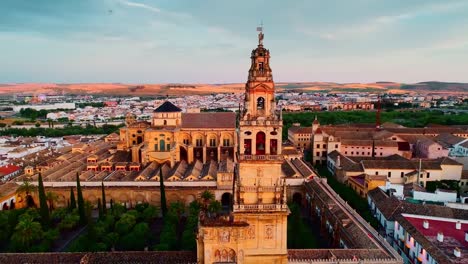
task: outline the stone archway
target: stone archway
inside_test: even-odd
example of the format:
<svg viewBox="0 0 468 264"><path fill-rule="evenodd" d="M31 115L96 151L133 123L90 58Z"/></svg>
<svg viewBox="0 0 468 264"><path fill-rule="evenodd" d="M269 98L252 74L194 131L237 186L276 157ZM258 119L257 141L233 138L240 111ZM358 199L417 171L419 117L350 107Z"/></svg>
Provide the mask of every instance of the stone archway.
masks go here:
<svg viewBox="0 0 468 264"><path fill-rule="evenodd" d="M223 210L229 211L231 206L231 201L232 197L230 193L226 192L227 193L223 193L223 195L221 197L221 202Z"/></svg>
<svg viewBox="0 0 468 264"><path fill-rule="evenodd" d="M256 150L255 154L258 155L265 155L265 150L266 144L265 146L266 140L266 136L264 132L261 131L256 134Z"/></svg>
<svg viewBox="0 0 468 264"><path fill-rule="evenodd" d="M298 192L296 192L295 194L294 192L292 199L293 203L294 203L300 206L302 205L302 194Z"/></svg>
<svg viewBox="0 0 468 264"><path fill-rule="evenodd" d="M135 203L139 204L140 203L146 203L146 199L144 195L140 193L136 194L134 199Z"/></svg>
<svg viewBox="0 0 468 264"><path fill-rule="evenodd" d="M188 155L187 151L184 147L180 146L180 151L179 149L180 155L180 161L185 160L187 163L188 161Z"/></svg>
<svg viewBox="0 0 468 264"><path fill-rule="evenodd" d="M214 251L214 256L213 261L214 259L214 263L236 263L237 259L236 253L233 249L227 248L223 248L225 249L218 249Z"/></svg>

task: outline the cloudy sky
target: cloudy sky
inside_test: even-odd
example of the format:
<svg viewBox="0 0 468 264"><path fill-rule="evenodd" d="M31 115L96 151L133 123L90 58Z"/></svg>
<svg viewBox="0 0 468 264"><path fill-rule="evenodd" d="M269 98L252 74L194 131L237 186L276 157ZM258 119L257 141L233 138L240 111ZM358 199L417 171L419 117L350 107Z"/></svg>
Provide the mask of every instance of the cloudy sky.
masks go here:
<svg viewBox="0 0 468 264"><path fill-rule="evenodd" d="M468 1L462 0L319 0L288 1L262 0L159 0L0 0L0 83L17 82L96 82L161 83L165 82L212 83L244 82L247 76L250 52L257 44L256 26L263 20L266 47L270 49L272 57L271 62L275 81L318 81L351 82L387 81L410 82L434 80L468 82Z"/></svg>

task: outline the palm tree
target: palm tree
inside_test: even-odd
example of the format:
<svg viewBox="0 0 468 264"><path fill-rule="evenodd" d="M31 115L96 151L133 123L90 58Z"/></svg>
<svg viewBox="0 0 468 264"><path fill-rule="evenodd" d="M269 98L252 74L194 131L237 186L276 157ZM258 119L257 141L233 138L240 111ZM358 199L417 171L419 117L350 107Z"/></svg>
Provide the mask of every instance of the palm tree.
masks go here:
<svg viewBox="0 0 468 264"><path fill-rule="evenodd" d="M25 195L26 202L26 206L29 208L30 207L35 207L35 203L33 198L32 198L31 194L37 192L37 187L27 180L26 180L17 188L16 193L16 194L21 196L24 195Z"/></svg>
<svg viewBox="0 0 468 264"><path fill-rule="evenodd" d="M20 246L20 248L27 250L32 244L35 241L41 239L43 235L43 231L40 222L35 222L31 216L24 216L15 227L15 231L12 236L11 239L15 244Z"/></svg>
<svg viewBox="0 0 468 264"><path fill-rule="evenodd" d="M214 200L209 204L208 208L208 212L212 214L215 218L220 211L221 211L222 207L221 203L219 201L215 200Z"/></svg>
<svg viewBox="0 0 468 264"><path fill-rule="evenodd" d="M46 199L49 205L49 210L51 213L54 208L54 202L58 201L59 196L55 193L50 191L46 193Z"/></svg>
<svg viewBox="0 0 468 264"><path fill-rule="evenodd" d="M208 190L206 190L202 192L201 197L203 202L203 206L205 210L206 210L210 202L215 199L215 197L213 193Z"/></svg>

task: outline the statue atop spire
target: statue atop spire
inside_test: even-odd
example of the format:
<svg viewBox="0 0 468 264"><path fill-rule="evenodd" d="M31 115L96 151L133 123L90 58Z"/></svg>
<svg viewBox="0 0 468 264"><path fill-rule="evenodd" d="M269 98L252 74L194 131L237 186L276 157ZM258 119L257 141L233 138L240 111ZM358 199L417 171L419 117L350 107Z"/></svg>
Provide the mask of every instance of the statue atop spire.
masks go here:
<svg viewBox="0 0 468 264"><path fill-rule="evenodd" d="M259 42L259 46L263 45L264 34L263 33L263 22L260 23L262 24L258 27L257 28L258 33L259 31L258 38Z"/></svg>

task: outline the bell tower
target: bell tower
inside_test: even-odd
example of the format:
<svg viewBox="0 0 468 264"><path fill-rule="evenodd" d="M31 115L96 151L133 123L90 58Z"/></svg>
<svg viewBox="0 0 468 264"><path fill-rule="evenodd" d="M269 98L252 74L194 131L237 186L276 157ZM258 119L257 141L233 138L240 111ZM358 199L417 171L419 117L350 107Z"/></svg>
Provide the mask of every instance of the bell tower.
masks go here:
<svg viewBox="0 0 468 264"><path fill-rule="evenodd" d="M258 47L251 52L251 65L246 86L244 108L239 123L239 142L240 148L235 186L233 211L234 219L249 223L249 230L255 234L254 241L246 241L244 252L246 263L287 263L287 216L289 212L286 202L286 184L281 172L281 166L284 161L282 154L282 119L281 110L276 109L275 90L270 63L270 51L263 46L264 35L260 27Z"/></svg>
<svg viewBox="0 0 468 264"><path fill-rule="evenodd" d="M271 263L282 264L287 262L287 218L289 211L287 204L285 179L281 175L281 166L284 161L281 148L282 130L282 113L276 109L274 85L270 65L270 53L263 45L264 34L259 27L258 46L251 52L251 64L245 89L245 99L243 108L240 112L239 126L238 130L239 148L238 163L234 172L233 191L233 205L229 220L200 218L197 240L198 259L199 263L236 263L240 264Z"/></svg>
<svg viewBox="0 0 468 264"><path fill-rule="evenodd" d="M248 80L245 87L245 91L244 108L241 114L240 125L240 155L270 155L281 155L282 118L281 111L276 110L275 91L275 86L273 80L272 71L270 67L270 51L263 46L264 33L260 31L258 37L259 42L257 48L252 51L251 56L251 65L248 74Z"/></svg>
<svg viewBox="0 0 468 264"><path fill-rule="evenodd" d="M270 67L270 54L269 50L265 49L263 45L264 34L261 30L258 37L259 41L258 47L251 52L251 66L248 73L248 79L245 90L245 114L254 117L272 117L275 109L274 86L272 75L272 71Z"/></svg>

